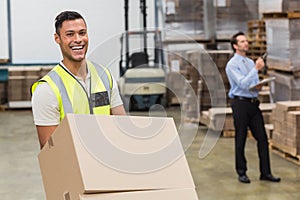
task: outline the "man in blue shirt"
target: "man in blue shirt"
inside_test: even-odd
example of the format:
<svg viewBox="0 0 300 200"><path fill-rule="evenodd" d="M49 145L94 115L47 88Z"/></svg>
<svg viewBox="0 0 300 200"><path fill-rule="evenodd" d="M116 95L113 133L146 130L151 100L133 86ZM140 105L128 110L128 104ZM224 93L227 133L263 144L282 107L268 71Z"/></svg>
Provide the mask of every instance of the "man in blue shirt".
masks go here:
<svg viewBox="0 0 300 200"><path fill-rule="evenodd" d="M282 179L275 177L271 174L268 141L264 125L262 113L259 107L258 92L261 89L262 85L258 85L253 89L248 89L253 85L257 84L259 82L258 71L264 68L264 62L262 58L258 58L255 62L246 56L249 47L247 39L244 33L240 32L231 37L231 45L234 51L234 55L227 64L226 71L231 87L228 96L233 99L231 107L232 107L235 130L235 165L238 176L238 180L243 183L250 183L250 180L246 173L247 169L247 162L245 156L245 145L247 137L247 128L251 130L253 136L257 141L258 154L260 163L259 162L260 170L260 180L264 180L274 182L278 182Z"/></svg>

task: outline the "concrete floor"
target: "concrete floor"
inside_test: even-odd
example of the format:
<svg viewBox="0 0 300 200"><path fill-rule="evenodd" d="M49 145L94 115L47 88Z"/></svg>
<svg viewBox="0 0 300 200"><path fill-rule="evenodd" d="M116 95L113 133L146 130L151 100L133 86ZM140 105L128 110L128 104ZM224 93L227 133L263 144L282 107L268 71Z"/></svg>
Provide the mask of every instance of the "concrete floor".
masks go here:
<svg viewBox="0 0 300 200"><path fill-rule="evenodd" d="M234 170L234 156L233 147L234 143L233 138L220 138L210 153L204 158L199 159L199 151L207 131L206 127L199 127L199 128L191 146L187 149L186 154L194 180L199 199L204 200L216 199L229 200L237 199L242 200L247 200L251 199L260 200L280 200L287 199L292 200L300 199L300 166L284 159L271 151L271 158L272 170L275 175L282 177L282 182L278 183L272 183L259 181L258 161L255 142L252 138L247 141L246 151L248 162L248 175L251 179L251 184L242 184L237 181L237 177ZM0 200L18 200L22 199L31 200L44 200L45 196L37 156L39 152L39 146L35 128L33 123L31 110L21 110L17 111L8 111L0 112L0 179ZM180 124L180 113L178 108L173 107L168 110L168 116L174 117L177 126ZM183 142L191 137L189 132L196 127L191 126L186 128L181 129L181 137ZM148 113L131 113L131 115L148 115ZM212 135L211 139L217 136Z"/></svg>

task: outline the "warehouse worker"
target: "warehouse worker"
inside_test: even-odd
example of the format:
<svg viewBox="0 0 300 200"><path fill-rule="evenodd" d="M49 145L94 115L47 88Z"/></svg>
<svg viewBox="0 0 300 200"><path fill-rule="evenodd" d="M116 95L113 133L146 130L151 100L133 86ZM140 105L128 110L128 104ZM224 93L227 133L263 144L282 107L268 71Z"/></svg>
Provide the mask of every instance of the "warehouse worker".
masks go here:
<svg viewBox="0 0 300 200"><path fill-rule="evenodd" d="M54 35L55 42L60 46L63 60L56 66L45 76L31 87L32 95L32 108L34 120L36 127L41 148L45 145L53 132L67 113L85 114L122 115L126 115L116 82L111 75L109 71L105 68L86 60L86 53L88 49L88 36L86 22L79 13L71 11L64 11L57 16L55 20L55 27L56 31Z"/></svg>
<svg viewBox="0 0 300 200"><path fill-rule="evenodd" d="M238 176L238 180L243 183L250 183L250 180L246 173L247 169L247 162L245 156L245 146L248 126L251 131L253 136L257 142L260 172L260 180L275 182L278 182L282 179L275 177L271 174L268 141L264 125L264 120L261 111L259 107L258 92L261 89L262 85L257 85L255 89L249 90L249 87L258 83L259 82L258 71L264 68L264 62L262 58L258 58L255 62L247 57L246 54L248 50L248 43L247 38L244 33L240 32L231 37L231 45L235 55L227 62L226 71L231 87L229 93L229 97L233 99L231 107L232 107L235 131L235 165Z"/></svg>

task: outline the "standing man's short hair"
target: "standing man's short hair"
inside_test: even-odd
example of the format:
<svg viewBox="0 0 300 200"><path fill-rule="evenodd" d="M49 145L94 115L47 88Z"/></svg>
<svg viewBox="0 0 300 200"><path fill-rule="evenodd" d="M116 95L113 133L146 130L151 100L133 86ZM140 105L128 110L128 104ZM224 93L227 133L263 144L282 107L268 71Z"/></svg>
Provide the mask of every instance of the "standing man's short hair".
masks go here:
<svg viewBox="0 0 300 200"><path fill-rule="evenodd" d="M57 16L55 19L55 32L59 35L61 34L59 33L61 28L64 21L70 20L81 19L86 23L84 19L78 12L72 11L64 11L62 12L58 15Z"/></svg>
<svg viewBox="0 0 300 200"><path fill-rule="evenodd" d="M230 41L231 45L232 48L234 52L236 52L236 48L235 50L234 45L237 45L238 41L237 42L237 37L241 35L246 35L242 32L237 32L239 33L234 34L231 39Z"/></svg>

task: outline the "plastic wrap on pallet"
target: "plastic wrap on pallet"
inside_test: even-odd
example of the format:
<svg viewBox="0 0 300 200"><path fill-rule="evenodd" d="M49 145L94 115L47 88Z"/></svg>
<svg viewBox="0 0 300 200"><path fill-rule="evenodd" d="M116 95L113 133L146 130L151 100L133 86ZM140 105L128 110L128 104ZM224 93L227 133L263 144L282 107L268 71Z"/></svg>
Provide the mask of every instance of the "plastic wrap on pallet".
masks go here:
<svg viewBox="0 0 300 200"><path fill-rule="evenodd" d="M176 0L175 12L168 14L168 9L165 9L165 28L168 30L173 30L166 33L166 39L176 39L176 32L179 32L197 39L211 39L216 36L219 39L228 39L235 33L239 31L247 32L247 26L246 21L259 18L258 9L258 0L221 1L215 1L213 6L208 6L209 0ZM168 2L172 0L164 0Z"/></svg>
<svg viewBox="0 0 300 200"><path fill-rule="evenodd" d="M272 71L271 72L270 70L269 75L276 78L274 82L275 83L270 86L272 86L271 91L272 91L272 95L275 101L283 101L296 100L300 100L300 78L294 77L293 75L280 72Z"/></svg>
<svg viewBox="0 0 300 200"><path fill-rule="evenodd" d="M226 1L226 5L224 6L217 6L216 17L216 24L217 38L223 39L224 38L231 38L232 35L239 31L247 32L247 23L246 23L248 20L257 19L259 18L258 13L258 1L260 0L234 0L236 1L230 0L232 1Z"/></svg>
<svg viewBox="0 0 300 200"><path fill-rule="evenodd" d="M165 28L168 30L173 30L171 31L167 31L165 37L168 39L172 38L173 39L177 37L176 31L192 37L195 36L199 36L203 35L204 38L204 26L203 17L204 13L203 2L202 0L178 0L176 3L174 0L175 6L175 11L171 14L167 14L168 10L166 8L165 24Z"/></svg>
<svg viewBox="0 0 300 200"><path fill-rule="evenodd" d="M298 0L259 0L259 13L274 12L288 12L299 11L300 9L300 1Z"/></svg>
<svg viewBox="0 0 300 200"><path fill-rule="evenodd" d="M188 84L186 78L181 74L177 72L169 72L167 75L167 89L168 87L167 94L168 100L167 100L169 105L182 103L185 97L187 92L187 88Z"/></svg>
<svg viewBox="0 0 300 200"><path fill-rule="evenodd" d="M299 50L300 42L300 33L299 35L300 27L300 18L268 18L265 19L266 25L267 41L267 45L268 53L267 62L270 68L272 68L287 71L300 71L300 48Z"/></svg>

